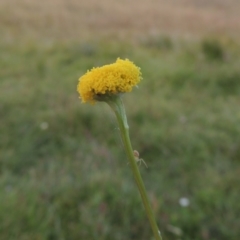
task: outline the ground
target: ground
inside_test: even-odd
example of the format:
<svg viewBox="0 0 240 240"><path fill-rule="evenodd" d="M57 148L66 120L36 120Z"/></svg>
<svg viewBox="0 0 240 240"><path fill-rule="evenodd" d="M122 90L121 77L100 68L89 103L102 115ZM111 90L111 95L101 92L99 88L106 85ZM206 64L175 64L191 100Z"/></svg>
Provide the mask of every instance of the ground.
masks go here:
<svg viewBox="0 0 240 240"><path fill-rule="evenodd" d="M219 36L226 35L234 37L239 37L240 31L240 2L236 0L214 0L210 1L204 0L199 1L195 0L184 0L180 1L174 0L152 0L148 1L144 0L132 1L124 0L120 1L108 0L99 1L97 0L79 1L75 0L44 0L40 1L32 0L1 0L0 4L1 20L0 27L7 27L6 37L17 36L21 37L26 34L33 38L45 37L63 39L70 39L68 38L80 39L90 35L104 35L121 37L125 39L131 37L142 37L163 34L192 38L207 35Z"/></svg>

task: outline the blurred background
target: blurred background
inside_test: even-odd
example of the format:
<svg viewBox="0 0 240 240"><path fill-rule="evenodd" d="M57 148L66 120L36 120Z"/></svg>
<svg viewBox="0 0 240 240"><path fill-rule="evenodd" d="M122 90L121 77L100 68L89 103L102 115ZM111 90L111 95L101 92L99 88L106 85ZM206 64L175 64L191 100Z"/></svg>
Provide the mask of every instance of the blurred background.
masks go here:
<svg viewBox="0 0 240 240"><path fill-rule="evenodd" d="M0 190L0 240L152 240L152 234L124 152L113 114L105 103L82 104L76 91L79 77L91 68L114 62L118 57L128 58L142 68L143 80L137 89L123 97L128 116L133 147L138 151L149 167L139 166L164 240L238 240L240 235L240 180L240 42L240 1L236 0L153 0L147 1L81 0L0 0Z"/></svg>

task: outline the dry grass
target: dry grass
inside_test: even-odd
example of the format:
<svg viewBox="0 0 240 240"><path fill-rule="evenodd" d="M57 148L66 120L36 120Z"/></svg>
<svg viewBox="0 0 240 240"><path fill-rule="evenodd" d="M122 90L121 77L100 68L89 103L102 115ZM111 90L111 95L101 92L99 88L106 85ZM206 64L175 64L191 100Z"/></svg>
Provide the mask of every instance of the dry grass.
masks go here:
<svg viewBox="0 0 240 240"><path fill-rule="evenodd" d="M29 35L34 37L67 38L76 38L78 39L87 35L102 34L110 34L124 37L153 35L164 34L171 34L184 36L221 35L227 35L235 37L239 37L240 29L240 1L236 0L214 0L210 1L206 0L148 0L138 0L133 1L125 0L120 1L108 0L89 0L85 1L81 0L11 0L0 0L0 29L4 29L5 36L12 37Z"/></svg>

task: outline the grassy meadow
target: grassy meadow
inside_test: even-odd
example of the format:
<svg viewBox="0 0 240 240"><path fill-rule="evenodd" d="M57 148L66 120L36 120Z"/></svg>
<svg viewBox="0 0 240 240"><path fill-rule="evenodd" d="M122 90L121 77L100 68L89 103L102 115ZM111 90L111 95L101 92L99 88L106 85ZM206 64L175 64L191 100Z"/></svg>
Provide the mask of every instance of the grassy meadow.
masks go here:
<svg viewBox="0 0 240 240"><path fill-rule="evenodd" d="M148 166L148 169L142 164L140 168L159 227L165 240L238 240L240 235L240 180L240 47L238 38L224 37L209 37L205 34L201 37L186 39L168 34L152 36L144 36L136 41L119 38L86 34L86 38L80 39L71 29L70 39L64 39L53 30L54 38L49 35L50 30L42 26L26 24L28 15L20 9L16 21L11 22L6 10L10 3L21 4L12 0L1 5L0 28L3 36L0 40L0 220L0 240L153 240L152 234L136 187L127 161L113 114L105 103L89 104L82 104L76 91L78 78L90 68L114 62L118 57L128 58L141 67L143 79L138 88L123 97L128 117L133 148L138 150ZM185 206L184 199L190 201Z"/></svg>

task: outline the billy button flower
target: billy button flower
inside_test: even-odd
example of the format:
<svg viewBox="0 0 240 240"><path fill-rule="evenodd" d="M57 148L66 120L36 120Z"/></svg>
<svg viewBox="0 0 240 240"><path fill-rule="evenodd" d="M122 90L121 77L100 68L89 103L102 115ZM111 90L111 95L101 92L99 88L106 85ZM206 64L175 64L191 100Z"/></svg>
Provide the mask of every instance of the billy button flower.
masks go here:
<svg viewBox="0 0 240 240"><path fill-rule="evenodd" d="M131 92L133 87L137 85L142 78L140 68L138 67L132 62L128 60L117 59L115 63L100 67L94 68L81 77L80 77L77 89L81 97L83 103L87 102L94 103L97 101L105 101L113 110L116 116L123 144L128 157L129 163L143 203L149 221L155 238L157 240L162 240L160 232L158 229L154 215L146 193L145 187L140 174L137 163L140 161L139 154L136 150L133 151L129 135L129 128L124 106L121 97L122 93Z"/></svg>
<svg viewBox="0 0 240 240"><path fill-rule="evenodd" d="M77 87L77 90L80 94L82 102L88 102L93 103L97 100L101 101L105 98L103 97L115 95L121 93L131 92L133 87L139 83L141 79L141 75L140 68L130 61L128 59L124 60L118 58L116 62L112 64L106 65L102 67L93 68L91 71L89 71L79 79L79 83Z"/></svg>

